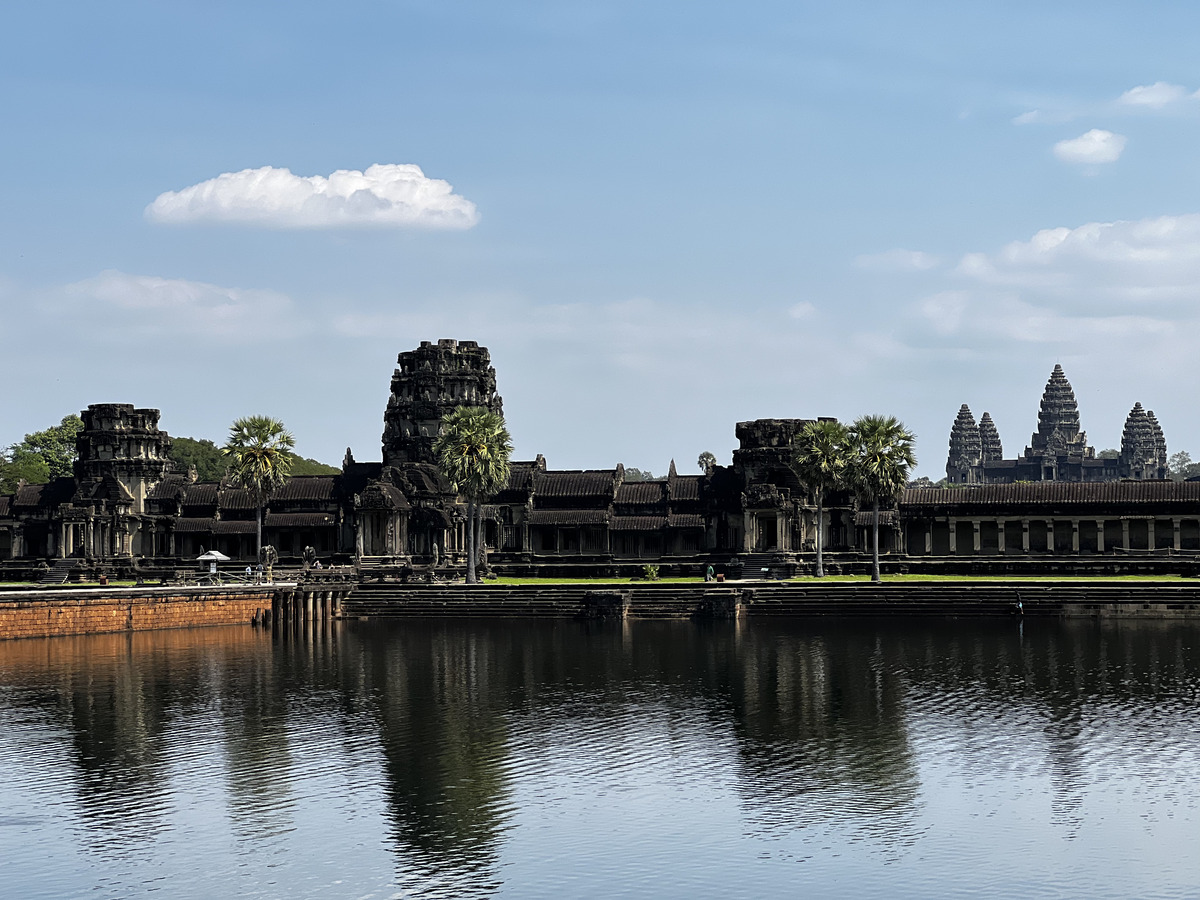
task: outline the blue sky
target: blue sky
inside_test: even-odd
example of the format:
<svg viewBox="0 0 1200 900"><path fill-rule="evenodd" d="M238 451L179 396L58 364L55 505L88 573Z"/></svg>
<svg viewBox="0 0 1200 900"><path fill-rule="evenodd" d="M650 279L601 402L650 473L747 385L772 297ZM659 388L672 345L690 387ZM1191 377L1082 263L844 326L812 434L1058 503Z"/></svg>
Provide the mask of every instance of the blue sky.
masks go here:
<svg viewBox="0 0 1200 900"><path fill-rule="evenodd" d="M1124 417L1136 400L1156 411L1172 450L1200 451L1192 394L1200 371L1200 53L1200 10L1190 4L774 3L112 3L9 4L0 14L0 155L7 176L0 197L0 329L10 379L0 438L6 444L94 401L161 407L168 432L221 441L232 418L261 411L285 419L304 454L337 463L348 444L359 459L377 459L389 378L398 352L444 336L476 340L491 348L519 458L544 453L555 468L631 465L663 472L672 457L688 472L703 449L728 463L738 419L894 412L918 433L919 472L939 478L958 404L992 413L1010 456L1027 444L1046 377L1061 361L1079 396L1083 425L1097 449L1118 445Z"/></svg>

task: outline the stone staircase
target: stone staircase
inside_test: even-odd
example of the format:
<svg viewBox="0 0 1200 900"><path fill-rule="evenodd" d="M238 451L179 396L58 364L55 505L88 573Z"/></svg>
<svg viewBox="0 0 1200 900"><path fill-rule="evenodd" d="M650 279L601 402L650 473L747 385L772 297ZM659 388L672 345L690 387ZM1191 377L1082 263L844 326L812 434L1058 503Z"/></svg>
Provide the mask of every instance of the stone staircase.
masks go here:
<svg viewBox="0 0 1200 900"><path fill-rule="evenodd" d="M72 558L56 559L50 569L37 580L39 585L60 585L66 583L71 573L75 568L78 561Z"/></svg>

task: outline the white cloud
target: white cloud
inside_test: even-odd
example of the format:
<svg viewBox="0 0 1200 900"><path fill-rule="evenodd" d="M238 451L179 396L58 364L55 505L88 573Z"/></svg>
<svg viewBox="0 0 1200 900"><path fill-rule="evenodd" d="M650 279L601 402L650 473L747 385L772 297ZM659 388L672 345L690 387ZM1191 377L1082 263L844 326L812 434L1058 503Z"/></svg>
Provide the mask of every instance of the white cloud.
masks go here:
<svg viewBox="0 0 1200 900"><path fill-rule="evenodd" d="M789 317L793 319L800 320L808 319L813 317L817 314L817 309L811 302L801 301L790 308L788 312Z"/></svg>
<svg viewBox="0 0 1200 900"><path fill-rule="evenodd" d="M1124 105L1145 107L1153 109L1159 109L1186 98L1188 94L1187 90L1181 86L1160 81L1149 85L1137 86L1125 92L1119 97L1117 102Z"/></svg>
<svg viewBox="0 0 1200 900"><path fill-rule="evenodd" d="M417 165L372 165L364 171L338 170L327 176L300 177L283 168L265 167L224 174L189 187L160 194L145 210L146 218L157 223L238 223L285 229L329 228L366 226L465 229L475 225L479 217L474 203L454 193L451 185L443 180L428 178Z"/></svg>
<svg viewBox="0 0 1200 900"><path fill-rule="evenodd" d="M1095 165L1115 162L1121 156L1127 140L1125 136L1100 129L1093 129L1078 137L1061 141L1055 144L1053 150L1055 155L1061 160L1069 163Z"/></svg>
<svg viewBox="0 0 1200 900"><path fill-rule="evenodd" d="M207 283L107 270L91 278L65 286L48 304L52 310L69 312L71 320L84 329L100 329L143 336L169 336L182 341L204 338L235 343L290 338L305 329L287 296L274 291L223 287Z"/></svg>
<svg viewBox="0 0 1200 900"><path fill-rule="evenodd" d="M1021 114L1012 119L1013 124L1019 125L1034 124L1043 121L1045 117L1040 110L1034 109Z"/></svg>
<svg viewBox="0 0 1200 900"><path fill-rule="evenodd" d="M861 255L855 258L855 265L861 268L889 271L925 271L941 265L942 260L937 256L921 251L915 251L903 249L894 249L882 253Z"/></svg>
<svg viewBox="0 0 1200 900"><path fill-rule="evenodd" d="M970 253L963 257L954 272L982 284L1022 289L1088 308L1117 311L1151 303L1193 306L1200 295L1200 213L1132 221L1092 222L1073 228L1062 227L1040 230L1028 240L1012 242L994 253Z"/></svg>

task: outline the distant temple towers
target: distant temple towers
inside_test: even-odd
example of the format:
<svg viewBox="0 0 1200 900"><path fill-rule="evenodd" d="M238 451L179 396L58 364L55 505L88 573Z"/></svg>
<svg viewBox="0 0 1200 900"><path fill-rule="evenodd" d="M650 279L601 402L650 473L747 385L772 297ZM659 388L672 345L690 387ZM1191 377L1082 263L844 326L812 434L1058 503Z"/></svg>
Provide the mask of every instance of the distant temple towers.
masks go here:
<svg viewBox="0 0 1200 900"><path fill-rule="evenodd" d="M502 416L502 399L496 392L496 371L491 365L488 350L475 342L443 339L436 342L422 341L418 349L400 353L391 383L391 391L384 417L384 431L382 437L383 465L395 466L405 463L435 463L433 444L440 432L442 417L460 406L483 406Z"/></svg>
<svg viewBox="0 0 1200 900"><path fill-rule="evenodd" d="M962 405L951 429L946 473L948 482L959 484L984 484L1047 481L1098 482L1128 479L1164 479L1168 477L1166 442L1162 430L1152 412L1145 412L1137 402L1126 420L1120 453L1116 459L1097 458L1094 448L1088 445L1086 432L1081 430L1078 407L1074 392L1060 365L1056 364L1048 381L1041 400L1037 429L1021 456L1005 461L998 430L987 412L977 425L968 405Z"/></svg>

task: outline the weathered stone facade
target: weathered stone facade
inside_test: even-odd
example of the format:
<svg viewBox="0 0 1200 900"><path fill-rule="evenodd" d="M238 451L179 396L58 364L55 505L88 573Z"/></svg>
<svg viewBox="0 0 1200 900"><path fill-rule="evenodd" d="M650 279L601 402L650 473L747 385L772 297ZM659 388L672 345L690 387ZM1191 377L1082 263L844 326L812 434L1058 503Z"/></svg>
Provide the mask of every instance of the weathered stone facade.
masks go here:
<svg viewBox="0 0 1200 900"><path fill-rule="evenodd" d="M811 563L817 532L815 501L788 465L794 438L811 419L762 419L737 423L732 463L694 475L680 475L673 464L662 481L627 481L623 465L597 470L552 470L543 457L513 463L508 485L483 508L486 567L516 573L628 573L649 562L680 572L701 572L706 565L784 574ZM961 486L950 489L907 491L895 508L881 510L881 550L891 558L1200 553L1200 485L1155 481L1166 474L1166 442L1154 415L1136 404L1127 421L1119 459L1097 460L1082 431L1072 389L1057 365L1042 400L1038 429L1021 458L1004 461L999 434L987 413L977 422L965 404L954 422L947 470ZM263 540L277 548L283 565L299 565L304 547L314 547L319 559L358 566L363 573L444 573L465 563L467 549L464 505L434 464L432 448L443 415L462 404L479 404L503 412L488 351L471 341L440 340L399 355L384 420L380 462L358 462L349 450L337 475L294 477L267 502ZM217 550L244 564L254 558L256 506L248 493L224 483L203 483L171 468L169 436L158 428L159 412L121 404L97 404L84 411L74 476L43 485L23 485L13 497L0 497L0 569L28 572L35 565L126 574L186 567L205 550ZM825 496L825 549L852 562L867 548L871 517L846 490ZM1109 484L1121 477L1143 479L1137 483Z"/></svg>

